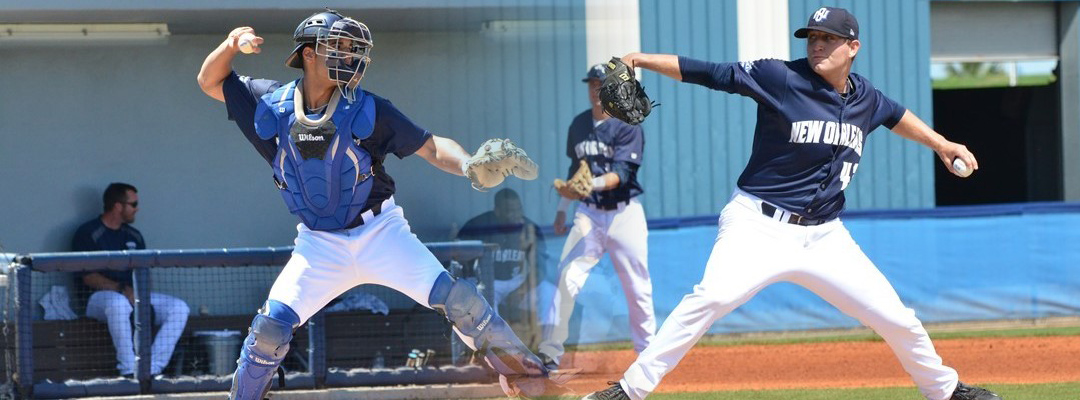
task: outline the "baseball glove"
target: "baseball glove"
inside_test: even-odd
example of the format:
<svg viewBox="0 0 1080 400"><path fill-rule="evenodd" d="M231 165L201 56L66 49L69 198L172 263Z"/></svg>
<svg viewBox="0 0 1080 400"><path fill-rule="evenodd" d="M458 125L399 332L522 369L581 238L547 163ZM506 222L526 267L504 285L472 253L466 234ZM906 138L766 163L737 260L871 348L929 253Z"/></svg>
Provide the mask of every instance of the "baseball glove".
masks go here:
<svg viewBox="0 0 1080 400"><path fill-rule="evenodd" d="M650 114L651 110L656 104L651 102L640 83L635 78L634 71L617 57L613 57L606 65L607 74L599 90L599 98L606 113L627 123L633 125L639 124Z"/></svg>
<svg viewBox="0 0 1080 400"><path fill-rule="evenodd" d="M489 139L483 143L477 151L463 166L464 175L471 181L473 188L479 191L485 191L502 183L506 176L513 175L524 180L534 180L538 175L538 165L527 156L524 150L520 149L508 139Z"/></svg>
<svg viewBox="0 0 1080 400"><path fill-rule="evenodd" d="M560 179L555 179L554 184L555 190L562 196L574 200L578 200L589 196L593 190L593 175L585 160L581 160L579 167L572 177L567 182Z"/></svg>

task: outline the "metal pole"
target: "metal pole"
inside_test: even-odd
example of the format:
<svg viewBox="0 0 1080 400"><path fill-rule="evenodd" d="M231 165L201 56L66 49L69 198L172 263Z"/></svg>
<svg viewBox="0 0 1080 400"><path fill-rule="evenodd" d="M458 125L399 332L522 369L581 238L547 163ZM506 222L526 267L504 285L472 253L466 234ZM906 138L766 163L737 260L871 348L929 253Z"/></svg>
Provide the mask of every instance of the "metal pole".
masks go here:
<svg viewBox="0 0 1080 400"><path fill-rule="evenodd" d="M1013 87L1017 86L1018 80L1018 61L1013 61L1008 64L1008 72L1009 86Z"/></svg>
<svg viewBox="0 0 1080 400"><path fill-rule="evenodd" d="M483 290L481 294L485 297L492 307L497 310L497 304L495 304L494 291L494 276L495 252L498 247L497 245L485 244L483 255L480 259L479 270L480 274L477 277L483 286Z"/></svg>
<svg viewBox="0 0 1080 400"><path fill-rule="evenodd" d="M309 358L309 365L314 381L314 387L320 389L325 387L327 371L326 358L327 351L326 347L325 324L325 312L319 310L307 323L309 338L308 354Z"/></svg>
<svg viewBox="0 0 1080 400"><path fill-rule="evenodd" d="M152 355L151 354L152 332L153 323L151 314L150 295L151 288L149 267L137 267L132 270L133 286L135 301L134 309L135 317L134 331L136 355L136 378L139 382L140 392L144 394L149 393L152 379L150 371Z"/></svg>
<svg viewBox="0 0 1080 400"><path fill-rule="evenodd" d="M31 282L32 272L29 259L24 259L22 263L15 268L15 283L16 287L14 303L16 318L15 334L16 344L16 365L15 378L20 393L23 398L33 398L34 373L33 350L33 313L32 288Z"/></svg>

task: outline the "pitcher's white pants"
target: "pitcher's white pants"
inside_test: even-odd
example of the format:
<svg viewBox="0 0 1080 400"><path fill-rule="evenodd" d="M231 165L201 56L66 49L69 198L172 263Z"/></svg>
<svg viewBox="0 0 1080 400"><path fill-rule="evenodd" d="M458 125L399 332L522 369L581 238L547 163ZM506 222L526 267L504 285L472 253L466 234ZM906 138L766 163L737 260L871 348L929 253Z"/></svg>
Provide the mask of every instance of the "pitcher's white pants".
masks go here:
<svg viewBox="0 0 1080 400"><path fill-rule="evenodd" d="M88 317L101 321L107 324L116 352L118 362L117 367L121 375L134 374L136 366L131 319L134 307L124 294L113 291L95 291L88 300L86 311ZM186 324L190 310L187 304L181 299L161 293L150 292L150 304L154 312L154 325L160 326L151 344L151 375L161 374L169 361Z"/></svg>
<svg viewBox="0 0 1080 400"><path fill-rule="evenodd" d="M926 398L932 400L948 400L957 384L957 372L942 363L921 323L912 310L903 305L892 286L863 253L838 218L817 226L804 227L777 221L763 215L760 208L761 199L738 190L720 214L718 235L707 264L702 281L684 298L665 321L653 341L629 368L620 383L631 399L642 400L655 389L665 375L670 372L715 321L744 303L769 284L782 281L792 282L810 290L846 314L857 319L883 337Z"/></svg>
<svg viewBox="0 0 1080 400"><path fill-rule="evenodd" d="M560 264L559 286L555 294L551 312L556 317L555 324L547 327L539 351L557 361L564 354L564 343L569 333L569 321L574 308L575 300L593 268L605 252L609 254L616 272L621 282L628 306L631 337L636 351L640 352L648 346L654 334L656 327L652 298L652 285L648 269L647 244L648 231L643 206L634 198L614 210L603 210L581 203L574 216L574 222L564 246Z"/></svg>

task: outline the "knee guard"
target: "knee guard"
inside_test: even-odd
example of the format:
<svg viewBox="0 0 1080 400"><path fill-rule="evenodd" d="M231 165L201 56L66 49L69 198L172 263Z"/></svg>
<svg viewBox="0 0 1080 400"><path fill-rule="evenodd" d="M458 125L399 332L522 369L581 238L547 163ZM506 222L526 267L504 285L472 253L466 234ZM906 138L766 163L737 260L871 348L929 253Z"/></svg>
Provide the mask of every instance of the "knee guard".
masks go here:
<svg viewBox="0 0 1080 400"><path fill-rule="evenodd" d="M454 280L449 274L443 273L437 280L429 297L429 304L437 311L445 316L461 333L475 340L476 349L496 372L512 382L521 378L545 377L547 372L542 363L520 340L505 321L493 310L471 282L463 279Z"/></svg>
<svg viewBox="0 0 1080 400"><path fill-rule="evenodd" d="M276 371L288 352L293 333L300 323L300 318L290 307L278 301L268 300L262 312L255 316L237 362L238 366L235 372L230 396L230 400L260 400L264 399Z"/></svg>

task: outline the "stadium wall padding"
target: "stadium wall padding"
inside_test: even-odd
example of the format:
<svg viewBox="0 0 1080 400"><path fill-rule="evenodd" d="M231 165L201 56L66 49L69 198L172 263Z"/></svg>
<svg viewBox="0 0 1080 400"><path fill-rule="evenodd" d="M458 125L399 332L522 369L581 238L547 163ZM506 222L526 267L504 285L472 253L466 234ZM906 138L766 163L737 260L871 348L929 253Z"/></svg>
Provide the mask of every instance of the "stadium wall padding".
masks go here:
<svg viewBox="0 0 1080 400"><path fill-rule="evenodd" d="M891 282L902 300L925 323L1080 316L1080 205L1059 203L1037 207L955 207L936 212L910 213L854 213L843 222L862 249ZM778 283L763 290L757 296L713 325L709 334L858 327L858 321L844 315L806 289L789 283ZM658 321L663 321L682 298L700 281L717 229L714 219L712 224L650 230L649 259L653 282L653 295ZM588 280L577 302L571 339L574 344L629 340L626 304L609 259L605 256ZM547 253L558 259L563 239L547 240ZM733 268L755 268L754 264L728 267Z"/></svg>

